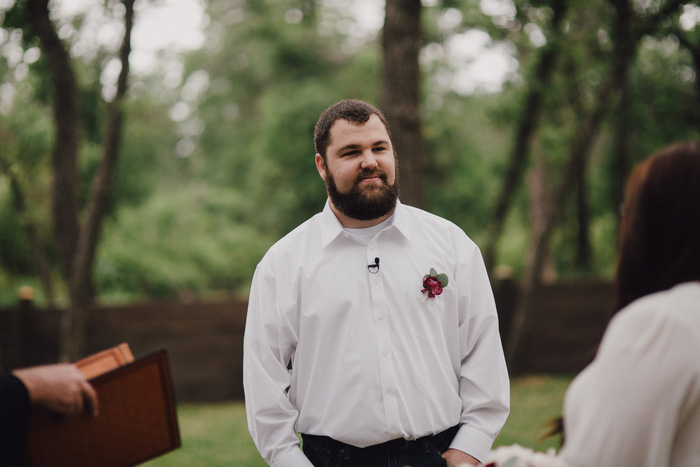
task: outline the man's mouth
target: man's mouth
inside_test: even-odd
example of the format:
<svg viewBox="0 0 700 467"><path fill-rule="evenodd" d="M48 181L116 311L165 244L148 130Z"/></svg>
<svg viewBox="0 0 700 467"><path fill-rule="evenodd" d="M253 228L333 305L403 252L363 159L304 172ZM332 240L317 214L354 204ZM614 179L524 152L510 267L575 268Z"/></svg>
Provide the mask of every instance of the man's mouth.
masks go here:
<svg viewBox="0 0 700 467"><path fill-rule="evenodd" d="M360 182L367 182L378 181L382 179L378 176L373 176L371 177L364 177L360 179Z"/></svg>
<svg viewBox="0 0 700 467"><path fill-rule="evenodd" d="M383 175L380 173L375 173L371 174L367 174L359 176L357 182L355 183L360 184L373 183L379 181L383 181L384 179Z"/></svg>

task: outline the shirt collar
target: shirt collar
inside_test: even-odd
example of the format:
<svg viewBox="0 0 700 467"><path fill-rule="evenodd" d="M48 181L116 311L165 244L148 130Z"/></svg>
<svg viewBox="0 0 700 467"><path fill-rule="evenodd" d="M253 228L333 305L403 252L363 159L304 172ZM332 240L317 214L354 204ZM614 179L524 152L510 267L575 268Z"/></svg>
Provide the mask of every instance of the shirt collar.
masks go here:
<svg viewBox="0 0 700 467"><path fill-rule="evenodd" d="M342 225L333 212L330 206L329 200L327 199L323 210L320 217L321 231L321 247L324 248L339 236L344 230ZM410 241L410 224L407 213L407 210L398 199L396 205L393 217L394 217L391 228L395 228L405 237Z"/></svg>
<svg viewBox="0 0 700 467"><path fill-rule="evenodd" d="M411 239L411 234L409 215L409 211L406 206L402 205L398 199L397 204L394 214L394 218L393 225L410 243Z"/></svg>

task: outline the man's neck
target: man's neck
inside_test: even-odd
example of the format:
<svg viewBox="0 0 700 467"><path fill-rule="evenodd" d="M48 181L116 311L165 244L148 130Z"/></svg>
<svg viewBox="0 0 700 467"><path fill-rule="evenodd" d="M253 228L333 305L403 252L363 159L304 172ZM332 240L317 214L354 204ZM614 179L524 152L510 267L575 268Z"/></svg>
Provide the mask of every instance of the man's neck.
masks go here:
<svg viewBox="0 0 700 467"><path fill-rule="evenodd" d="M353 229L371 227L379 224L389 218L395 212L395 208L383 216L375 219L367 220L359 220L348 216L339 211L334 205L332 201L330 201L330 205L331 209L341 224L345 228L355 228Z"/></svg>

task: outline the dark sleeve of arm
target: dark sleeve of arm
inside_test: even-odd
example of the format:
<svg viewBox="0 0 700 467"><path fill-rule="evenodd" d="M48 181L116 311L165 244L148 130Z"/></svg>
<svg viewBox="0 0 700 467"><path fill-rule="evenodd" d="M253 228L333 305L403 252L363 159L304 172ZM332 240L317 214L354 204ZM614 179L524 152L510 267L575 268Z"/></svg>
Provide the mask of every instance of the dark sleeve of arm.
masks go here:
<svg viewBox="0 0 700 467"><path fill-rule="evenodd" d="M0 464L10 466L20 466L25 453L29 413L29 396L26 388L20 380L10 373L1 373L0 378Z"/></svg>

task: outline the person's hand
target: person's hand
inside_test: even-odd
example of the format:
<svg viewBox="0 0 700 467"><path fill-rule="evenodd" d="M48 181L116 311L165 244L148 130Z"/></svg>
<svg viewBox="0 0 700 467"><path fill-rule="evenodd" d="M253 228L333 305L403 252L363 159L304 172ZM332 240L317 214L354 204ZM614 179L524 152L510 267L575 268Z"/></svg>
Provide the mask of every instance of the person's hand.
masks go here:
<svg viewBox="0 0 700 467"><path fill-rule="evenodd" d="M22 381L28 391L31 405L45 408L49 410L63 414L69 417L76 417L82 414L86 409L94 416L98 416L98 402L97 393L77 367L71 364L54 364L16 370L12 373Z"/></svg>
<svg viewBox="0 0 700 467"><path fill-rule="evenodd" d="M479 461L470 455L456 449L449 449L443 453L442 457L446 460L448 467L458 467L464 464L472 465L477 466L482 464Z"/></svg>

